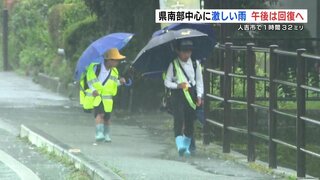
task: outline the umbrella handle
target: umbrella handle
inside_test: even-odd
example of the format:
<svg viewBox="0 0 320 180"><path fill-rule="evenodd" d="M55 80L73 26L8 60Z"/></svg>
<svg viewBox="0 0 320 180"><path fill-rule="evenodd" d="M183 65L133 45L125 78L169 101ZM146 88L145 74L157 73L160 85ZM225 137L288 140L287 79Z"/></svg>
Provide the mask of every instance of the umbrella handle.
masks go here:
<svg viewBox="0 0 320 180"><path fill-rule="evenodd" d="M128 87L130 87L132 85L132 81L130 77L128 80L124 85Z"/></svg>

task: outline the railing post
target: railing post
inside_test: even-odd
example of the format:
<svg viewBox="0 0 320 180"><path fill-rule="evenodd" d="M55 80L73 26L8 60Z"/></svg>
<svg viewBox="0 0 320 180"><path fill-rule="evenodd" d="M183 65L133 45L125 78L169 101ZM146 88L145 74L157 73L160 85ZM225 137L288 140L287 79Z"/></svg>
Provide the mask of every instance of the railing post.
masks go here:
<svg viewBox="0 0 320 180"><path fill-rule="evenodd" d="M269 167L272 168L277 168L277 145L273 140L276 136L276 115L273 110L277 108L277 86L275 82L274 81L277 75L277 56L274 50L279 47L276 45L271 45L270 48L270 73L269 78L270 82L269 103L269 119L268 124L269 144Z"/></svg>
<svg viewBox="0 0 320 180"><path fill-rule="evenodd" d="M247 120L248 122L247 126L248 131L247 158L248 162L252 162L255 161L255 139L253 135L251 133L255 131L255 118L254 109L251 105L255 100L255 83L251 76L255 75L255 57L254 53L252 49L254 45L253 43L248 43L247 46L246 58L247 78Z"/></svg>
<svg viewBox="0 0 320 180"><path fill-rule="evenodd" d="M232 60L232 48L231 50L232 43L228 42L225 45L226 57L224 60L224 74L225 72L224 79L224 89L223 93L224 101L224 112L223 131L223 152L225 153L229 153L230 151L230 131L228 130L229 124L230 126L231 110L231 105L228 101L231 97L231 78L229 75L231 72L232 66L231 68Z"/></svg>
<svg viewBox="0 0 320 180"><path fill-rule="evenodd" d="M298 49L297 52L297 73L296 77L297 81L297 111L296 132L296 138L297 154L296 159L297 157L297 177L305 177L306 173L305 160L305 154L301 149L301 148L305 148L305 122L300 117L305 116L306 110L305 98L306 93L305 89L302 88L301 85L305 85L306 79L305 68L306 66L305 61L302 55L306 50L307 49Z"/></svg>
<svg viewBox="0 0 320 180"><path fill-rule="evenodd" d="M224 62L226 57L225 53L226 55L226 51L222 51L221 49L219 56L219 64L221 69L219 70L223 71L224 69ZM220 78L220 96L223 97L224 87L224 77L222 76L218 77Z"/></svg>
<svg viewBox="0 0 320 180"><path fill-rule="evenodd" d="M204 68L204 113L205 119L203 127L203 144L208 145L210 142L210 125L206 120L209 115L210 111L210 100L207 95L208 94L210 93L211 81L212 81L210 78L210 74L207 70L207 68L212 68L212 65L211 60L213 59L207 59L209 60L205 61Z"/></svg>

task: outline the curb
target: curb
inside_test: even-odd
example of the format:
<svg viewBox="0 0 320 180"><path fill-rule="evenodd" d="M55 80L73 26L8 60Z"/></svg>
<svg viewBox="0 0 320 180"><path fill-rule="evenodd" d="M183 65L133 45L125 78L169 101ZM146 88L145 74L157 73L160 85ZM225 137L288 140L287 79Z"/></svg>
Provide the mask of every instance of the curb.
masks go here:
<svg viewBox="0 0 320 180"><path fill-rule="evenodd" d="M66 85L67 87L61 83L60 78L56 77L51 77L43 73L38 73L34 78L34 82L39 84L43 87L61 95L74 99L78 100L79 98L79 85L74 83L70 83Z"/></svg>
<svg viewBox="0 0 320 180"><path fill-rule="evenodd" d="M69 152L70 147L68 145L64 144L53 137L40 130L35 127L29 126L28 127L22 124L21 127L19 136L22 138L28 138L29 142L37 147L44 148L49 152L54 152L57 156L66 158L73 163L76 169L81 169L88 173L92 180L103 180L107 179L116 180L122 180L123 178L116 174L110 169L102 166L87 158L84 154L80 153L73 153Z"/></svg>
<svg viewBox="0 0 320 180"><path fill-rule="evenodd" d="M38 73L38 75L36 77L36 81L44 87L51 90L51 91L59 93L61 85L60 81L58 77L51 77L43 73Z"/></svg>

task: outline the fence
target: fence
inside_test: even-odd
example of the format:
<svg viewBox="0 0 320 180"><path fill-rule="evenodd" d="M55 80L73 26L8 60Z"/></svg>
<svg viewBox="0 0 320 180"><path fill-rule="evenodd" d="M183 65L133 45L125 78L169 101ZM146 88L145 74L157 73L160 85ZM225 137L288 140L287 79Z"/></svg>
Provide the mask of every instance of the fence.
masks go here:
<svg viewBox="0 0 320 180"><path fill-rule="evenodd" d="M244 134L248 137L247 142L247 158L249 162L255 161L256 155L255 143L257 139L268 141L268 162L270 168L277 168L277 144L296 150L296 168L298 177L305 177L306 173L306 154L320 158L320 154L312 151L306 148L306 122L314 126L320 127L320 120L306 116L306 109L306 91L320 93L320 88L312 86L306 81L308 74L306 70L307 62L313 61L320 62L320 57L305 54L306 49L299 49L295 52L284 51L279 49L277 45L272 45L268 48L264 48L254 47L254 44L248 42L247 46L233 46L231 42L226 44L217 46L216 49L221 60L220 69L214 69L214 61L207 61L204 75L205 89L205 109L206 121L204 129L204 142L209 144L209 130L211 125L222 129L222 140L223 152L227 153L230 152L230 147L231 141L230 136L231 132ZM276 137L277 129L277 115L289 117L295 120L296 136L295 143L291 143ZM279 87L288 87L295 88L293 99L295 99L296 107L296 113L285 112L278 108L279 100ZM246 107L247 123L245 128L234 127L231 123L231 113L233 104L239 104ZM295 77L290 80L285 80L279 77L280 72L279 64L285 57L294 59L296 71ZM255 110L259 109L268 112L268 133L264 134L257 131L257 126ZM264 76L257 75L256 70L256 53L263 53L268 55L269 63L264 63L269 72ZM223 118L222 122L216 120L209 115L211 110L210 105L212 101L217 101L223 103ZM242 74L234 73L234 62L235 58L234 54L240 52L245 55L245 69ZM245 98L236 98L232 89L232 81L234 82L236 78L244 80ZM268 105L259 103L259 99L256 94L256 84L258 81L269 85L264 97L268 101ZM219 76L220 80L220 94L214 93L214 82ZM320 101L317 95L314 100Z"/></svg>

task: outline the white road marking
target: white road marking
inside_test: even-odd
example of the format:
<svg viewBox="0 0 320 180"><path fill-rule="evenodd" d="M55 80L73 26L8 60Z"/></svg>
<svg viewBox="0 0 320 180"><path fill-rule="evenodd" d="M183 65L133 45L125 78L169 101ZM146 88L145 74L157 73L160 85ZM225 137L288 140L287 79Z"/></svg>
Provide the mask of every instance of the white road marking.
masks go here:
<svg viewBox="0 0 320 180"><path fill-rule="evenodd" d="M40 180L40 178L28 168L24 165L6 153L4 151L0 150L0 161L2 162L17 174L20 178L20 179L25 180Z"/></svg>

